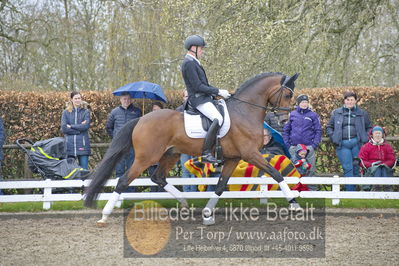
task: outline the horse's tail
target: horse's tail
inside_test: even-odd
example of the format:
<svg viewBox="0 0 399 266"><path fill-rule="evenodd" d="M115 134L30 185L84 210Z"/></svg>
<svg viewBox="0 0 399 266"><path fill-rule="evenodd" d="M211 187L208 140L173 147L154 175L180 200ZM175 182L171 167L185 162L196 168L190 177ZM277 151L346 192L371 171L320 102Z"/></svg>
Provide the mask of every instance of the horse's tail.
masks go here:
<svg viewBox="0 0 399 266"><path fill-rule="evenodd" d="M88 178L92 180L90 184L86 191L85 201L84 205L87 207L91 207L95 206L94 201L104 185L107 180L112 174L113 170L120 159L129 152L132 147L132 133L134 128L138 122L140 118L137 118L126 123L113 139L102 160L91 175Z"/></svg>

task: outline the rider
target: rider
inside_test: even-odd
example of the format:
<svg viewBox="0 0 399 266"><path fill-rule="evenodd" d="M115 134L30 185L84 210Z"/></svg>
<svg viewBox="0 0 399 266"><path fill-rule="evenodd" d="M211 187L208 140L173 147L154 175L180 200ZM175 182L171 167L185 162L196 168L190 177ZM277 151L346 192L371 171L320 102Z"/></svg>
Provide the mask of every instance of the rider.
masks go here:
<svg viewBox="0 0 399 266"><path fill-rule="evenodd" d="M187 53L181 66L182 74L189 96L188 100L191 105L212 121L212 123L206 135L203 148L203 160L212 163L216 163L217 159L212 155L211 151L216 142L217 134L223 122L223 117L212 103L213 97L218 95L226 98L230 97L230 93L227 90L219 89L209 85L204 68L201 65L199 59L202 55L206 44L203 38L198 35L191 35L185 41L184 46L187 51Z"/></svg>

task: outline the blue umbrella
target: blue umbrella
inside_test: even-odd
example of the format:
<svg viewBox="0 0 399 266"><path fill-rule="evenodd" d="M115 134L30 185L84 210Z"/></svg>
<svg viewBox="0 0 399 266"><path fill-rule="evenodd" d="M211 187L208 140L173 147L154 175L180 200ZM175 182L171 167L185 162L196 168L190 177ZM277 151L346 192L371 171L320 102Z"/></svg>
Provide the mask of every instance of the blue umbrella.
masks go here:
<svg viewBox="0 0 399 266"><path fill-rule="evenodd" d="M166 103L167 99L160 85L153 83L145 81L140 81L138 82L130 83L119 88L112 93L116 96L121 96L123 92L128 92L131 96L132 98L136 98L151 99L161 101Z"/></svg>

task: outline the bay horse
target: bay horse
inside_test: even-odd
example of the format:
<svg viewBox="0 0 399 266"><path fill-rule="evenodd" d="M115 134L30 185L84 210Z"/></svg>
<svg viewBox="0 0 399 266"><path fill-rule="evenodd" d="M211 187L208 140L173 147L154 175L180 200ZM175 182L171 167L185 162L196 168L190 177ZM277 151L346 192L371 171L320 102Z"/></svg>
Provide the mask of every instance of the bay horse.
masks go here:
<svg viewBox="0 0 399 266"><path fill-rule="evenodd" d="M119 181L110 199L104 208L102 214L102 219L96 223L100 226L106 224L107 218L111 213L122 192L126 191L129 184L150 166L158 163L158 166L152 175L151 180L170 193L184 206L188 206L180 191L166 181L165 177L179 159L181 153L196 156L201 156L204 139L194 139L187 136L184 128L183 113L168 109L163 109L156 112L151 112L142 117L128 122L114 138L100 163L91 175L92 180L85 193L85 206L92 207L96 198L118 162L128 152L133 144L135 152L135 158L131 167ZM281 73L270 72L260 74L244 82L226 102L231 121L230 131L220 140L224 160L224 164L215 191L203 211L203 223L209 225L215 223L213 211L221 195L226 188L229 179L238 162L242 159L269 174L277 181L287 200L291 209L300 209L299 205L295 200L294 196L280 173L265 160L259 151L263 143L263 121L267 110L280 111L279 119L286 119L290 110L295 84L298 74L287 76Z"/></svg>

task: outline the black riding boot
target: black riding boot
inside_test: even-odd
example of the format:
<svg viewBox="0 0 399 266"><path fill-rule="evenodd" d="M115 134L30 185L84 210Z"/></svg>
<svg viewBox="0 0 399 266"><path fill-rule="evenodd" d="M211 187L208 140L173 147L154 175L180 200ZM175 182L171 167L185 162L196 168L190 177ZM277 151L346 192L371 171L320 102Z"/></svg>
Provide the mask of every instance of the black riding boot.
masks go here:
<svg viewBox="0 0 399 266"><path fill-rule="evenodd" d="M212 149L216 143L217 134L220 128L218 121L218 119L214 119L206 135L203 147L203 153L202 160L203 162L216 163L220 163L220 161L215 158L212 153Z"/></svg>

